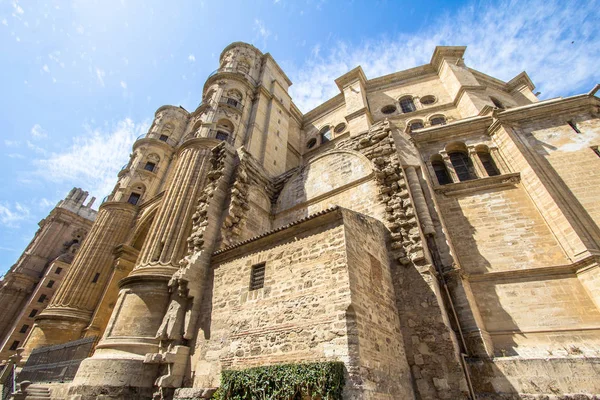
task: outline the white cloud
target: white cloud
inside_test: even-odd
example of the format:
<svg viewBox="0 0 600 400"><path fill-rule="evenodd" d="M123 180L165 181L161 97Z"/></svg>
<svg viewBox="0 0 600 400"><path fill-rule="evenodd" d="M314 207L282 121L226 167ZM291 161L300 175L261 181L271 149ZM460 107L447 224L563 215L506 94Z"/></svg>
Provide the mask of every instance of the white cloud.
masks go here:
<svg viewBox="0 0 600 400"><path fill-rule="evenodd" d="M263 44L263 48L266 47L266 42L268 38L271 34L270 30L267 29L263 21L258 19L255 19L254 24L254 30L258 35L260 39L262 39Z"/></svg>
<svg viewBox="0 0 600 400"><path fill-rule="evenodd" d="M28 148L38 154L44 155L48 152L43 148L38 146L32 143L31 141L27 140L26 143Z"/></svg>
<svg viewBox="0 0 600 400"><path fill-rule="evenodd" d="M51 72L49 70L49 69L48 65L45 64L42 68L43 71L47 73Z"/></svg>
<svg viewBox="0 0 600 400"><path fill-rule="evenodd" d="M192 62L195 62L196 60L195 56L192 54L191 53L188 57L188 60Z"/></svg>
<svg viewBox="0 0 600 400"><path fill-rule="evenodd" d="M120 81L120 85L123 89L127 89L127 83L124 81Z"/></svg>
<svg viewBox="0 0 600 400"><path fill-rule="evenodd" d="M105 71L96 67L95 71L96 73L96 77L101 86L103 87L105 86L104 79L105 75Z"/></svg>
<svg viewBox="0 0 600 400"><path fill-rule="evenodd" d="M10 158L17 159L23 159L26 157L21 154L17 153L11 153L6 155Z"/></svg>
<svg viewBox="0 0 600 400"><path fill-rule="evenodd" d="M139 135L147 132L150 123L135 123L130 119L126 119L119 122L109 130L85 127L85 135L75 138L72 146L62 153L54 153L45 159L36 162L38 168L36 174L51 182L68 182L74 186L84 187L99 198L111 192L117 180L116 176L121 166L127 162L131 151L132 144Z"/></svg>
<svg viewBox="0 0 600 400"><path fill-rule="evenodd" d="M28 219L30 215L30 210L18 202L15 202L12 206L8 203L0 203L0 225L9 228L14 228L19 227L20 222Z"/></svg>
<svg viewBox="0 0 600 400"><path fill-rule="evenodd" d="M21 144L20 143L19 141L11 140L6 140L5 138L4 142L5 146L10 147L17 147Z"/></svg>
<svg viewBox="0 0 600 400"><path fill-rule="evenodd" d="M306 112L338 93L334 80L356 66L361 65L369 79L428 63L436 45L464 45L469 46L465 55L467 66L506 81L525 69L545 98L584 92L589 89L586 85L600 81L599 57L600 39L596 27L600 12L597 1L569 2L535 0L529 2L505 1L500 4L489 2L475 3L452 14L442 15L428 22L425 28L415 33L354 44L339 42L327 50L318 44L313 47L312 55L306 63L295 70L291 69L289 74L294 84L290 89L292 97L300 109Z"/></svg>
<svg viewBox="0 0 600 400"><path fill-rule="evenodd" d="M1 24L2 22L2 25L8 26L8 22L6 18L3 18Z"/></svg>
<svg viewBox="0 0 600 400"><path fill-rule="evenodd" d="M12 4L13 8L16 14L22 15L24 12L23 8L18 4L18 1L14 0L12 2Z"/></svg>
<svg viewBox="0 0 600 400"><path fill-rule="evenodd" d="M45 138L47 137L47 133L39 124L35 124L31 129L31 134L34 139L40 139Z"/></svg>

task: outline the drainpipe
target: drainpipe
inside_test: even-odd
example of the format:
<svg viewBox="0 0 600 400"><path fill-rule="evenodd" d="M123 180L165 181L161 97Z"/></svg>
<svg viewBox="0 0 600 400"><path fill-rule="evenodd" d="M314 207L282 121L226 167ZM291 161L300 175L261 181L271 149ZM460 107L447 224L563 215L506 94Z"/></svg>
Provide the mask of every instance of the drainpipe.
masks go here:
<svg viewBox="0 0 600 400"><path fill-rule="evenodd" d="M469 355L469 351L464 337L462 328L445 278L443 272L441 258L435 240L435 230L433 222L414 166L406 166L405 173L415 209L430 255L438 276L438 282L443 288L456 325L462 346L461 357L461 362L467 382L471 398L475 400L476 398L466 360Z"/></svg>

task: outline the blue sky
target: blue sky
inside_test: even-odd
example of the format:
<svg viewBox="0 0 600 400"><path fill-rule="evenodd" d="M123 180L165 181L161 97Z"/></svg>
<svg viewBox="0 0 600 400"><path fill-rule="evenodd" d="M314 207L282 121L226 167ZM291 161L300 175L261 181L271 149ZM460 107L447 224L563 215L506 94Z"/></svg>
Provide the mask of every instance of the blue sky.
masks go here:
<svg viewBox="0 0 600 400"><path fill-rule="evenodd" d="M0 165L4 173L0 175L0 274L12 265L35 233L37 224L72 187L79 186L101 199L113 188L118 170L127 162L133 140L148 129L154 111L163 104L181 105L191 111L200 102L203 83L210 72L217 68L220 51L232 41L246 41L273 55L294 83L290 91L295 102L304 113L338 92L332 80L360 64L370 78L427 63L436 45L467 45L466 65L506 81L525 69L545 98L585 93L600 81L600 39L597 27L600 20L600 1L527 1L517 2L459 1L360 1L290 0L226 1L80 0L70 1L0 0L0 124Z"/></svg>

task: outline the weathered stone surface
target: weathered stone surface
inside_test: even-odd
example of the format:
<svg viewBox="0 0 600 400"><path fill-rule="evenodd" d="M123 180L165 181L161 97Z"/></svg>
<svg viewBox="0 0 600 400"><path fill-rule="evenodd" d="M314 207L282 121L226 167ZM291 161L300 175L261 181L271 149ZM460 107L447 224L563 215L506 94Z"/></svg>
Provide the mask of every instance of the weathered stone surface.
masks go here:
<svg viewBox="0 0 600 400"><path fill-rule="evenodd" d="M287 93L291 82L272 57L245 43L233 43L222 52L219 71L207 78L200 105L193 113L171 105L159 108L147 135L134 143L133 152L55 296L30 333L24 354L37 345L65 341L85 336L103 335L92 357L83 362L68 394L74 399L111 398L197 399L210 397L224 368L320 360L342 360L347 370L346 399L458 399L470 397L508 399L591 399L600 391L597 380L600 345L600 151L600 134L598 86L587 94L538 102L526 73L505 83L464 66L464 47L437 47L429 64L369 80L359 66L335 80L340 94L303 115ZM18 264L31 265L29 273L10 272L0 289L0 299L10 298L5 321L14 317L42 273L38 291L52 273L43 266L59 253L50 238L68 231L48 219Z"/></svg>

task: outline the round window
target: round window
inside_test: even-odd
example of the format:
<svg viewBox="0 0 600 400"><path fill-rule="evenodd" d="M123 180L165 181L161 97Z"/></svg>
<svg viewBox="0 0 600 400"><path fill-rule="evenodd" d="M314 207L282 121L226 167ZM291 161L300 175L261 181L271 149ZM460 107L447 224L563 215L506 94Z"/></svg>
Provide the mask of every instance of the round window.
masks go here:
<svg viewBox="0 0 600 400"><path fill-rule="evenodd" d="M346 128L346 124L344 123L340 123L334 128L334 132L339 134L339 133L343 132Z"/></svg>
<svg viewBox="0 0 600 400"><path fill-rule="evenodd" d="M435 97L431 95L429 95L422 97L420 100L421 104L425 105L429 105L435 103L436 99Z"/></svg>
<svg viewBox="0 0 600 400"><path fill-rule="evenodd" d="M310 139L307 143L307 148L311 149L312 148L316 145L317 141L315 138Z"/></svg>
<svg viewBox="0 0 600 400"><path fill-rule="evenodd" d="M385 105L381 110L382 113L385 114L390 114L395 112L396 111L396 107L393 105Z"/></svg>

